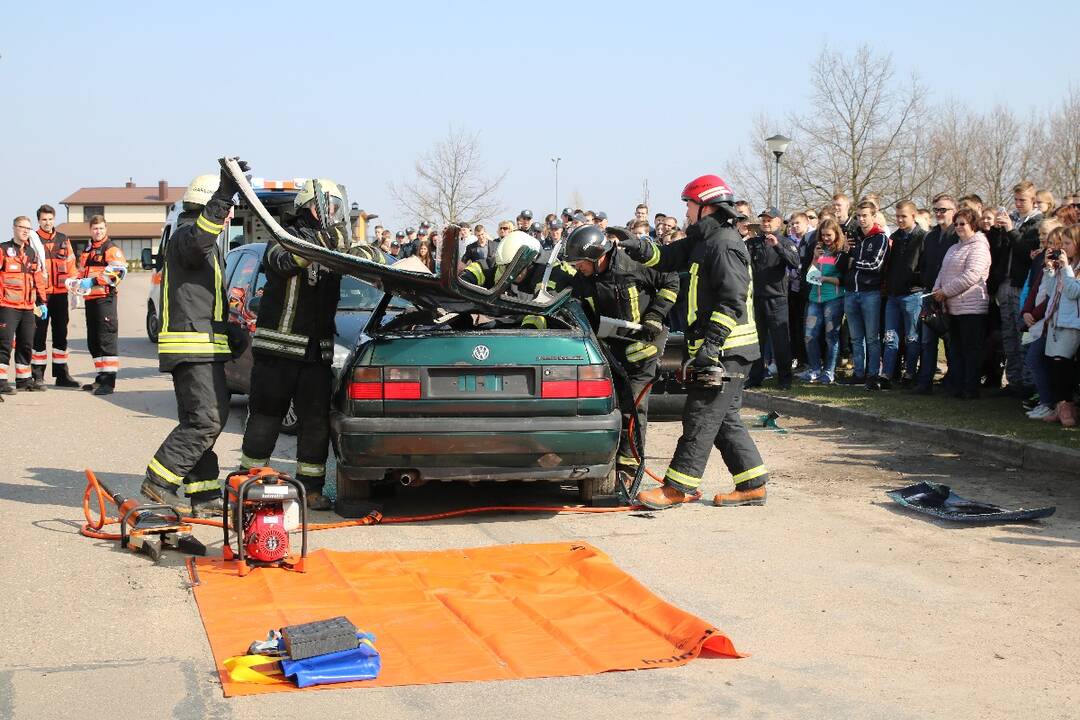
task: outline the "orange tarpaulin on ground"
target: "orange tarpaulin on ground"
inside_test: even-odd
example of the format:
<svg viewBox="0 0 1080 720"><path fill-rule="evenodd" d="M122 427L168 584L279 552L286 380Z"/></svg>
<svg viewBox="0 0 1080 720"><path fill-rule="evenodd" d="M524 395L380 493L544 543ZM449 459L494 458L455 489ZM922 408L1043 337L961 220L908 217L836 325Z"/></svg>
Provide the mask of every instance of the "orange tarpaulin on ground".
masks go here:
<svg viewBox="0 0 1080 720"><path fill-rule="evenodd" d="M227 657L245 654L250 642L265 638L269 629L345 615L361 630L375 634L383 669L378 679L321 687L381 686L583 675L615 670L645 669L686 664L704 651L728 657L740 657L730 640L714 626L662 600L620 569L604 553L585 543L550 543L425 552L343 552L320 550L308 556L305 573L259 568L240 578L233 563L211 558L197 558L195 595L227 697L297 689L290 683L264 685L233 682L222 666Z"/></svg>

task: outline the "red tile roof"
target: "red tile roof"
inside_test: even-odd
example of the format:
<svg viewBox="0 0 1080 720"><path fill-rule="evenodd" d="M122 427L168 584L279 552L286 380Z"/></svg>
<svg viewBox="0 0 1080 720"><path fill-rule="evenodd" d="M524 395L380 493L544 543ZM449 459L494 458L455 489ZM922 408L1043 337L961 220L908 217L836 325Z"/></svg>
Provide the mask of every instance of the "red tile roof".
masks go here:
<svg viewBox="0 0 1080 720"><path fill-rule="evenodd" d="M109 236L116 239L143 238L155 239L160 237L165 223L133 223L113 222L107 224ZM61 223L57 229L72 239L84 239L89 238L89 224L84 222L78 223Z"/></svg>
<svg viewBox="0 0 1080 720"><path fill-rule="evenodd" d="M60 202L65 205L166 205L175 203L180 201L186 188L169 185L165 200L159 199L159 191L157 186L152 187L115 187L81 188Z"/></svg>

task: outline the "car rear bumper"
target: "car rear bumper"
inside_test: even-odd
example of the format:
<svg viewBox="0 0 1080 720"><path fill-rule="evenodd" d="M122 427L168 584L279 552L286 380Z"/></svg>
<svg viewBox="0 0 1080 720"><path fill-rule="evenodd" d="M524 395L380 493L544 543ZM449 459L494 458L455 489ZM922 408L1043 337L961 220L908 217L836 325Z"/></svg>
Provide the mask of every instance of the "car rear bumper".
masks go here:
<svg viewBox="0 0 1080 720"><path fill-rule="evenodd" d="M331 413L331 427L339 472L344 480L381 480L395 470L416 470L424 480L576 480L605 477L611 469L619 440L621 417L618 411L599 416L523 418L394 418L351 418L336 410Z"/></svg>

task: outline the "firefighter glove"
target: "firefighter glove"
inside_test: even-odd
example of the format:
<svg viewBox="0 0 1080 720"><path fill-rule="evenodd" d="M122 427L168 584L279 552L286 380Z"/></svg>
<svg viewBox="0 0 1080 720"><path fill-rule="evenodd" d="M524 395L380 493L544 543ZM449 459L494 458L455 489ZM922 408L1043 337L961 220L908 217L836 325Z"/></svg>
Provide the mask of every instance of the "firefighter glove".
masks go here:
<svg viewBox="0 0 1080 720"><path fill-rule="evenodd" d="M691 366L695 368L705 368L714 366L719 364L720 358L720 350L718 345L712 342L706 341L700 348L693 359Z"/></svg>
<svg viewBox="0 0 1080 720"><path fill-rule="evenodd" d="M229 171L223 167L220 172L219 188L216 194L231 202L232 197L241 191L239 186ZM249 164L245 161L237 159L237 162L241 170L246 173L250 170Z"/></svg>
<svg viewBox="0 0 1080 720"><path fill-rule="evenodd" d="M641 338L648 342L652 342L665 331L662 320L659 316L646 313L642 322L642 328L638 333Z"/></svg>

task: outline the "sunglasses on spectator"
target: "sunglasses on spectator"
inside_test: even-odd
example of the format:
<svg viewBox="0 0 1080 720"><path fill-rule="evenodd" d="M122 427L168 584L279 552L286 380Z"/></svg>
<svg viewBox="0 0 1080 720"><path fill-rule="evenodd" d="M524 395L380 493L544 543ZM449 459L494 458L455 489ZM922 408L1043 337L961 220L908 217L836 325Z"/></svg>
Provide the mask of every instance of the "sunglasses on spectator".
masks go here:
<svg viewBox="0 0 1080 720"><path fill-rule="evenodd" d="M943 214L952 210L954 209L952 208L942 208L938 207L940 208L933 208L933 212L937 214Z"/></svg>
<svg viewBox="0 0 1080 720"><path fill-rule="evenodd" d="M32 230L32 227L26 226L18 226L17 224L16 229L18 229L30 231Z"/></svg>

